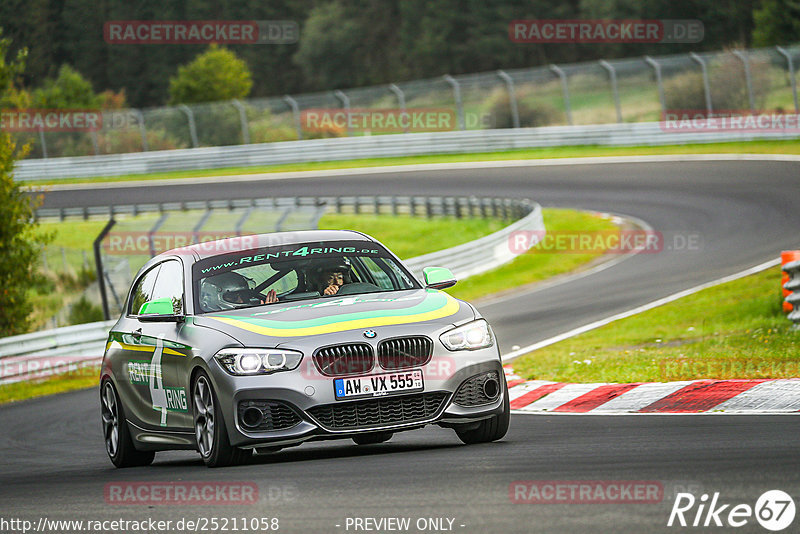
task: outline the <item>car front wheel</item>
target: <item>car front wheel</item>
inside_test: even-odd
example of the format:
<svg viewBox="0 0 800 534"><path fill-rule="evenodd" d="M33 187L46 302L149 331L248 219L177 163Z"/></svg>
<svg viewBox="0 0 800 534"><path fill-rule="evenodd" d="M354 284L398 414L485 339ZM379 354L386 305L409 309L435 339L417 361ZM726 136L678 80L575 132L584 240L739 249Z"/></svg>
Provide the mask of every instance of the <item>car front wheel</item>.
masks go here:
<svg viewBox="0 0 800 534"><path fill-rule="evenodd" d="M240 464L253 453L250 449L244 450L230 445L226 427L217 397L206 374L200 371L193 385L192 394L194 409L194 418L195 434L198 450L205 464L209 467L220 467Z"/></svg>
<svg viewBox="0 0 800 534"><path fill-rule="evenodd" d="M456 432L460 440L466 444L472 444L490 442L498 440L504 437L508 431L510 419L510 405L507 388L504 393L505 397L502 413L482 421L476 424L465 425L466 428L460 428L456 427Z"/></svg>
<svg viewBox="0 0 800 534"><path fill-rule="evenodd" d="M150 465L154 459L155 451L139 451L135 449L125 417L124 410L114 386L110 379L105 379L101 386L101 414L103 433L107 452L110 459L116 467L120 468Z"/></svg>

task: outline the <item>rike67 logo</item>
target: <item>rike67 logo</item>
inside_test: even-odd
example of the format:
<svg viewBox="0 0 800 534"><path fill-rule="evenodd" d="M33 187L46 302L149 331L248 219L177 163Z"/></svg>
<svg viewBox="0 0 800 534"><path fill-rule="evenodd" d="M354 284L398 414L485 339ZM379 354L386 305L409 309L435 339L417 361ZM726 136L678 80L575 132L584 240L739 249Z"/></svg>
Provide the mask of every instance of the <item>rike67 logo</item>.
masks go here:
<svg viewBox="0 0 800 534"><path fill-rule="evenodd" d="M715 491L709 500L709 494L702 494L698 500L692 493L677 493L667 524L668 527L674 526L689 527L732 527L736 528L751 524L754 520L762 527L771 531L780 531L786 529L794 520L796 511L793 499L786 492L779 490L770 490L762 494L756 501L755 506L744 503L735 504L723 502L720 498L720 493Z"/></svg>

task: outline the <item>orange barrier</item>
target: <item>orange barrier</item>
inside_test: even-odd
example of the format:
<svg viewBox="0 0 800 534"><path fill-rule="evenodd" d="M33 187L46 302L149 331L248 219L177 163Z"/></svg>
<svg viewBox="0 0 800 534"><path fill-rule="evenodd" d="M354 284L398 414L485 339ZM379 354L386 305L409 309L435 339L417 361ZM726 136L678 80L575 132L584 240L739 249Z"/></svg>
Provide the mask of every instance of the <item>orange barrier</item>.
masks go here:
<svg viewBox="0 0 800 534"><path fill-rule="evenodd" d="M781 251L781 268L788 263L795 261L800 261L800 251L794 250L796 251ZM791 279L787 272L782 272L782 276L781 287L783 300L792 292L784 288L783 286ZM794 307L784 300L782 304L784 313L790 313Z"/></svg>

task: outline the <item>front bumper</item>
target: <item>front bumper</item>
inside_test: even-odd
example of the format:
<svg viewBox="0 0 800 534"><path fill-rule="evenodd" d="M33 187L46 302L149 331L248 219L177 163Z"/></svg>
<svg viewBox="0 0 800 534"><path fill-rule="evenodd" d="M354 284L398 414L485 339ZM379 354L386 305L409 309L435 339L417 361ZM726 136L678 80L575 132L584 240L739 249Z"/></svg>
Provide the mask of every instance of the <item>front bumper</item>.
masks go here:
<svg viewBox="0 0 800 534"><path fill-rule="evenodd" d="M355 400L337 400L334 394L333 378L320 375L308 357L297 370L262 376L233 376L224 371L215 361L210 362L212 377L224 414L231 444L238 447L287 446L311 440L344 438L359 434L380 431L398 432L433 424L449 425L479 421L502 413L506 389L497 345L475 351L449 352L442 348L436 350L430 362L422 367L424 390L419 392L398 394ZM272 430L255 430L245 427L241 419L240 404L262 406L264 401L278 403L289 408L297 420L291 427ZM461 385L470 378L490 372L498 373L500 392L497 398L477 406L463 406L454 402L455 395ZM382 369L373 369L367 376L390 372ZM346 425L338 424L344 419Z"/></svg>

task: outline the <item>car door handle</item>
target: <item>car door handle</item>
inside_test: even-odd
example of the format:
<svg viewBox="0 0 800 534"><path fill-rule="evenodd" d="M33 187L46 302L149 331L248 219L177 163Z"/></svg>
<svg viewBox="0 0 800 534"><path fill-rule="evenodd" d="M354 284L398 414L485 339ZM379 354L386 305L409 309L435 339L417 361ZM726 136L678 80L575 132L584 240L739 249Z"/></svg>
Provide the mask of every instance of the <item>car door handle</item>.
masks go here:
<svg viewBox="0 0 800 534"><path fill-rule="evenodd" d="M138 329L132 332L133 337L137 338L137 339L141 337L142 335L142 330L143 329L139 328Z"/></svg>

